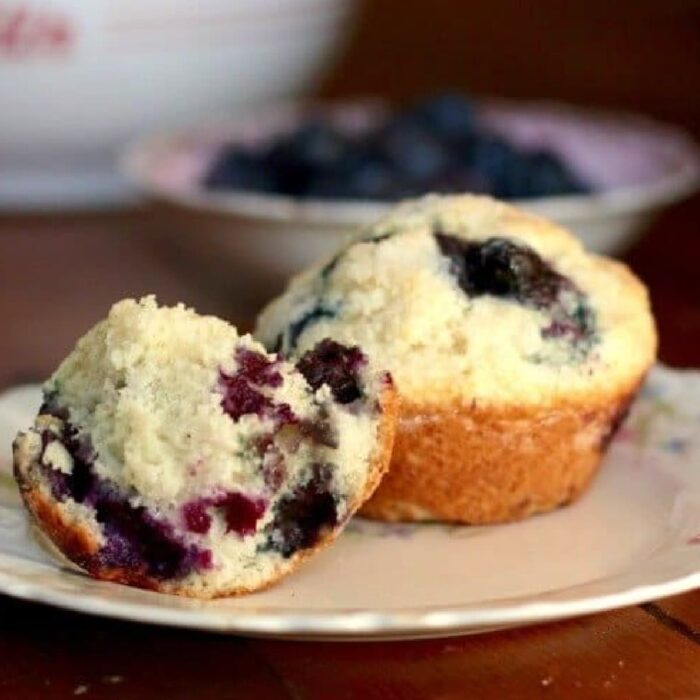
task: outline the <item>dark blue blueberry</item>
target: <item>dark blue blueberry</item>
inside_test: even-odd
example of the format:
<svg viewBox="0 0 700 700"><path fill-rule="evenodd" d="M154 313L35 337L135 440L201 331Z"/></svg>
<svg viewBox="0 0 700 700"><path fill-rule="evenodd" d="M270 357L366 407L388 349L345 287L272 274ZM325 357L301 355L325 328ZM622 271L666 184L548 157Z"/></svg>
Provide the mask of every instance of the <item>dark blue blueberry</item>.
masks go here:
<svg viewBox="0 0 700 700"><path fill-rule="evenodd" d="M358 166L348 177L347 182L349 198L374 200L378 201L395 198L398 190L396 181L390 169L380 163L369 161Z"/></svg>
<svg viewBox="0 0 700 700"><path fill-rule="evenodd" d="M522 303L528 302L540 306L546 306L552 303L559 292L564 278L553 270L540 256L527 246L516 244L506 239L494 238L477 242L469 241L443 233L437 233L435 237L442 254L449 258L452 272L460 286L467 295L474 297L484 295L512 298Z"/></svg>
<svg viewBox="0 0 700 700"><path fill-rule="evenodd" d="M286 558L291 556L298 551L312 547L317 543L324 530L338 523L337 503L332 491L333 466L329 464L313 464L308 479L300 484L289 494L280 499L275 507L274 519L267 529L268 533L265 549L275 549Z"/></svg>
<svg viewBox="0 0 700 700"><path fill-rule="evenodd" d="M552 324L541 332L544 338L566 337L574 342L591 338L594 328L594 318L584 294L567 278L557 272L533 250L524 244L516 244L506 239L494 238L476 242L439 232L434 235L440 251L450 262L450 271L463 291L470 297L487 295L514 300L521 304L548 311L552 318ZM573 310L570 302L564 303L563 295L567 295L574 300Z"/></svg>
<svg viewBox="0 0 700 700"><path fill-rule="evenodd" d="M357 346L348 347L326 338L304 354L297 363L297 368L306 379L309 384L315 391L325 384L329 386L337 403L346 404L351 403L362 396L358 372L367 361L366 357Z"/></svg>
<svg viewBox="0 0 700 700"><path fill-rule="evenodd" d="M462 95L455 93L445 93L425 100L412 109L412 113L415 119L419 121L432 131L437 137L453 142L462 139L468 134L472 133L476 129L473 104Z"/></svg>
<svg viewBox="0 0 700 700"><path fill-rule="evenodd" d="M238 421L244 415L254 415L271 418L280 424L294 423L298 420L287 403L275 403L271 398L260 391L260 386L251 382L244 372L237 372L231 375L220 371L218 387L222 395L221 404L222 410L234 421Z"/></svg>
<svg viewBox="0 0 700 700"><path fill-rule="evenodd" d="M188 574L194 567L194 561L199 550L185 545L173 534L172 527L153 518L144 507L135 507L122 497L104 494L95 504L96 519L103 525L106 538L105 545L98 554L101 565L137 570L144 568L147 574L159 579L179 578Z"/></svg>
<svg viewBox="0 0 700 700"><path fill-rule="evenodd" d="M367 153L367 149L358 147L355 151L330 168L316 172L315 176L309 181L304 196L312 198L345 200L350 199L359 199L384 200L392 198L396 184L394 175L389 166L374 155Z"/></svg>
<svg viewBox="0 0 700 700"><path fill-rule="evenodd" d="M514 199L586 192L589 188L553 152L523 152L478 124L472 105L466 98L455 94L446 94L420 102L417 106L395 114L360 135L347 134L328 123L316 118L254 150L241 147L225 148L204 179L204 185L213 189L229 188L272 192L299 198L390 201L419 195L429 191L487 193L506 199Z"/></svg>
<svg viewBox="0 0 700 700"><path fill-rule="evenodd" d="M287 403L275 403L272 398L261 391L262 386L279 387L283 381L278 368L278 361L269 359L263 354L244 349L238 349L236 353L237 367L235 373L229 374L220 370L218 388L222 394L221 405L225 413L235 421L239 420L242 416L252 414L262 417L272 418L280 424L294 423L298 420Z"/></svg>
<svg viewBox="0 0 700 700"><path fill-rule="evenodd" d="M347 139L330 126L320 122L312 122L281 138L271 146L263 161L266 168L275 175L278 192L290 196L307 197L312 187L322 179L331 175L338 169L349 147Z"/></svg>
<svg viewBox="0 0 700 700"><path fill-rule="evenodd" d="M204 185L212 190L237 190L267 192L275 192L278 188L274 171L267 167L257 154L241 150L236 147L223 150L214 162L205 176Z"/></svg>
<svg viewBox="0 0 700 700"><path fill-rule="evenodd" d="M264 394L244 377L237 374L230 375L220 372L219 387L222 393L221 406L224 412L234 421L238 421L244 415L256 415L261 416L272 410L273 406L272 400Z"/></svg>
<svg viewBox="0 0 700 700"><path fill-rule="evenodd" d="M491 136L483 136L471 142L464 155L467 159L465 165L470 171L478 174L488 185L489 191L497 196L506 197L510 194L507 190L506 180L510 171L520 169L522 165L522 159L514 147L502 140Z"/></svg>
<svg viewBox="0 0 700 700"><path fill-rule="evenodd" d="M554 154L544 151L526 154L526 168L528 175L528 184L527 191L523 196L557 196L571 194L580 194L588 192L589 188L569 170L565 166Z"/></svg>
<svg viewBox="0 0 700 700"><path fill-rule="evenodd" d="M342 161L349 147L348 138L330 125L321 121L316 121L305 124L295 131L279 140L274 151L277 157L283 160L302 162L316 168L325 168L333 166Z"/></svg>
<svg viewBox="0 0 700 700"><path fill-rule="evenodd" d="M418 186L424 189L447 168L451 165L451 158L449 149L427 129L406 118L399 116L388 123L375 134L373 141L373 151L390 166L398 180L407 183L405 187Z"/></svg>
<svg viewBox="0 0 700 700"><path fill-rule="evenodd" d="M311 199L330 200L345 200L353 198L352 191L349 184L347 176L343 173L330 172L315 177L310 180L304 193L298 196Z"/></svg>

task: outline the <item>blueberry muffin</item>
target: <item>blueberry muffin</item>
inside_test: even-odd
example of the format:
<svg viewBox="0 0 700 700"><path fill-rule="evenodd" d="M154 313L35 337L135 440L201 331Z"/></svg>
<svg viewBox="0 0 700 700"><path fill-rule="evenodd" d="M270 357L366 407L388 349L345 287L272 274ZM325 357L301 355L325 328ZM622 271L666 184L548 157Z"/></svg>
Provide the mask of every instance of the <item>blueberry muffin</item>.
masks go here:
<svg viewBox="0 0 700 700"><path fill-rule="evenodd" d="M255 591L291 572L304 559L335 538L349 518L370 495L388 466L396 417L396 395L388 374L375 370L361 350L326 340L301 355L296 365L281 359L219 319L201 316L183 307L161 308L150 298L122 301L81 340L44 387L44 402L32 428L16 437L13 468L25 503L40 527L65 555L93 576L168 593L204 598Z"/></svg>
<svg viewBox="0 0 700 700"><path fill-rule="evenodd" d="M584 491L656 354L656 333L645 288L623 264L585 252L578 240L556 225L488 198L471 196L429 197L400 206L334 256L293 279L286 292L265 309L258 320L257 335L268 348L292 357L302 355L326 336L344 344L358 344L392 374L402 402L390 472L361 513L387 520L438 520L469 523L509 521L569 503Z"/></svg>

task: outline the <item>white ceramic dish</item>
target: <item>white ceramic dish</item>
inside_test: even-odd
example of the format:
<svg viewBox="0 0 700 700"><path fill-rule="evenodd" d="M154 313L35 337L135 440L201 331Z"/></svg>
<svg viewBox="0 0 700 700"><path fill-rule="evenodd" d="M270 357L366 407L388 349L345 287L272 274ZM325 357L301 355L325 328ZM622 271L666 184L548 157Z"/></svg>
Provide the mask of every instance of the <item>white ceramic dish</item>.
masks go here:
<svg viewBox="0 0 700 700"><path fill-rule="evenodd" d="M208 602L192 601L92 580L49 552L34 537L9 474L7 446L17 428L28 425L40 399L35 387L14 390L0 397L0 440L5 447L0 505L0 591L10 595L93 614L145 622L248 635L346 640L432 637L465 634L565 618L631 605L700 587L700 381L700 373L675 371L656 367L630 419L615 442L599 476L581 500L570 507L520 523L479 528L432 525L386 525L355 519L337 543L273 589L246 597Z"/></svg>
<svg viewBox="0 0 700 700"><path fill-rule="evenodd" d="M119 148L145 130L181 124L224 109L235 112L274 100L300 96L320 79L351 22L356 0L171 0L154 3L137 0L54 0L42 2L14 1L0 6L0 210L96 205L120 202L134 191L113 166Z"/></svg>
<svg viewBox="0 0 700 700"><path fill-rule="evenodd" d="M310 113L321 111L330 119L348 129L362 129L385 111L380 103L360 102L320 108L291 107L269 110L253 119L227 120L177 132L159 134L134 145L122 163L132 181L155 198L176 207L174 244L186 248L190 260L210 266L210 274L241 278L241 288L258 289L260 300L280 288L287 278L321 256L332 251L359 226L371 223L391 205L364 201L339 202L311 200L301 202L285 197L242 192L210 192L199 183L223 142L254 143L291 128ZM530 200L515 203L558 221L578 234L590 250L603 253L619 253L637 237L649 220L667 206L692 192L700 181L700 156L697 146L683 131L636 116L603 113L544 103L481 102L478 118L513 142L525 145L546 145L558 153L578 172L596 187L595 194ZM201 215L192 220L186 213L197 212Z"/></svg>

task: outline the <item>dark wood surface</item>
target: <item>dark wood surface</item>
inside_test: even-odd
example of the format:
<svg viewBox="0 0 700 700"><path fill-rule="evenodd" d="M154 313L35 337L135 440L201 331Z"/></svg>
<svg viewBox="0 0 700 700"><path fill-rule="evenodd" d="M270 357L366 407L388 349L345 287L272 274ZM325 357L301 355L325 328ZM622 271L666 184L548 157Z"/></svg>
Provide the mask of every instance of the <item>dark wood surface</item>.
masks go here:
<svg viewBox="0 0 700 700"><path fill-rule="evenodd" d="M97 619L0 597L0 698L169 698L174 699L281 698L312 700L351 698L386 700L549 697L554 698L700 698L700 591L641 606L570 621L479 636L416 642L336 644L250 640ZM183 275L183 266L149 234L165 226L156 212L147 209L139 212L99 215L0 217L0 318L3 340L0 350L0 387L44 377L86 328L102 316L115 298L155 291L163 301L184 300L202 310L226 315L229 304L204 276ZM700 276L697 271L700 254L700 196L664 214L626 258L650 286L660 326L662 360L676 366L700 366Z"/></svg>

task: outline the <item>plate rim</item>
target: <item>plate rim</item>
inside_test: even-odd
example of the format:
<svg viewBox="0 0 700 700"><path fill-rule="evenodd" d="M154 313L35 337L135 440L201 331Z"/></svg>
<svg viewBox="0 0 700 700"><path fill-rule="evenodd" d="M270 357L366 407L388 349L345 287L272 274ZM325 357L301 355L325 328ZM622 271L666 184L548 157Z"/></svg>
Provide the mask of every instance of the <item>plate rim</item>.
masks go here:
<svg viewBox="0 0 700 700"><path fill-rule="evenodd" d="M35 582L18 581L12 574L0 570L0 593L19 599L54 606L62 609L114 619L228 634L255 635L282 638L308 637L356 640L390 637L409 638L416 633L420 636L437 637L479 631L486 628L507 628L584 616L631 606L690 591L700 587L700 560L696 570L655 583L641 583L623 590L585 597L551 601L535 601L483 607L487 602L454 607L419 608L407 611L381 612L370 608L335 612L296 610L292 612L258 612L254 609L231 611L218 609L204 610L210 601L195 601L196 608L163 608L142 602L115 600L95 594L78 594L59 591ZM0 564L17 558L0 553ZM590 581L562 590L572 590L597 582ZM98 582L104 586L123 587L113 582ZM72 575L90 577L78 571L70 571ZM139 591L159 596L167 594ZM599 580L618 578L614 575Z"/></svg>

